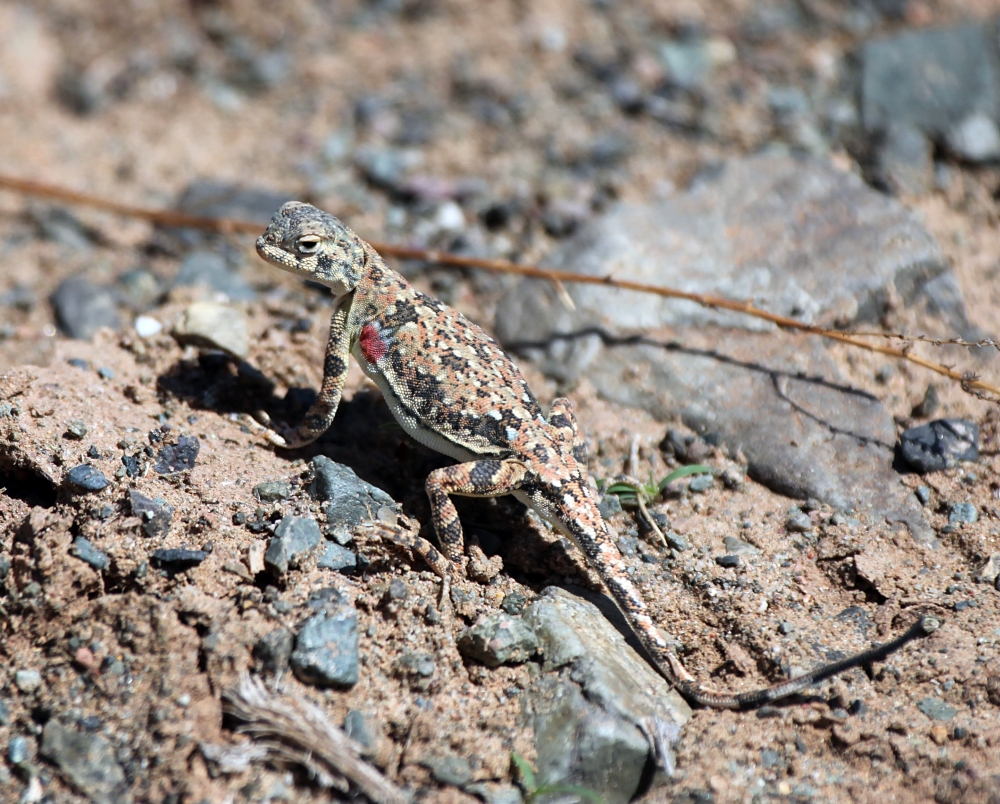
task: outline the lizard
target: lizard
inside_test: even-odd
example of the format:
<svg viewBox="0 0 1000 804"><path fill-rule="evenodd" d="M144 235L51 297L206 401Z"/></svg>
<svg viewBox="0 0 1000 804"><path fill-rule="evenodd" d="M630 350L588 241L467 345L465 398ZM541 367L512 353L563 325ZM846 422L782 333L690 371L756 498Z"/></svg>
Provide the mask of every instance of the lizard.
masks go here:
<svg viewBox="0 0 1000 804"><path fill-rule="evenodd" d="M429 472L425 485L440 551L414 533L396 536L420 555L443 581L445 590L452 574L465 574L463 529L450 495L490 497L512 494L575 544L599 575L659 672L690 702L711 708L750 709L794 694L846 670L879 661L910 642L935 631L942 622L927 614L894 640L794 678L749 692L733 693L709 689L689 673L654 624L641 592L629 577L613 528L603 519L587 478L585 441L568 398L555 399L546 417L519 369L491 336L456 310L419 291L387 265L374 248L334 216L303 202L284 203L256 243L257 254L274 266L330 288L335 300L320 390L300 425L269 434L278 447L298 448L317 440L333 423L342 395L351 355L377 385L397 422L414 440L458 462Z"/></svg>

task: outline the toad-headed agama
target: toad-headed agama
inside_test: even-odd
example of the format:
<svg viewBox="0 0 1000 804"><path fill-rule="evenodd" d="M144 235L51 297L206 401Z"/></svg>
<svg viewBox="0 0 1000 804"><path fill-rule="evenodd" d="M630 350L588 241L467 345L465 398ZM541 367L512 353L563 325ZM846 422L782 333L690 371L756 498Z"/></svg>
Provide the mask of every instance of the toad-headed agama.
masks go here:
<svg viewBox="0 0 1000 804"><path fill-rule="evenodd" d="M321 391L302 424L271 440L292 449L312 442L331 426L340 403L351 354L380 388L396 420L416 441L455 460L459 463L432 471L425 482L434 525L443 555L417 536L410 543L446 582L452 572L463 572L464 541L462 527L450 495L490 497L512 494L576 544L600 576L660 672L690 701L715 708L750 708L799 692L837 673L881 659L911 641L936 629L940 621L927 615L893 641L787 681L752 692L732 694L708 690L689 674L656 628L639 591L629 578L613 529L602 519L587 480L584 443L568 399L556 399L546 417L519 370L494 340L454 309L420 292L387 266L373 248L335 217L305 203L289 202L282 206L255 245L262 258L280 268L331 288L336 301L326 353Z"/></svg>

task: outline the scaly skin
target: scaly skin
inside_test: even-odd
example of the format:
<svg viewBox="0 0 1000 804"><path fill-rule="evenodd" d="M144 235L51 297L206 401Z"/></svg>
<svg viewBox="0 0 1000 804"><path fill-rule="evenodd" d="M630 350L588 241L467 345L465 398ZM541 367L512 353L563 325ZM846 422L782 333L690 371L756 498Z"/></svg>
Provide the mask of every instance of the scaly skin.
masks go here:
<svg viewBox="0 0 1000 804"><path fill-rule="evenodd" d="M450 495L490 497L513 494L572 540L599 574L660 671L690 701L717 708L750 708L796 693L836 673L880 659L940 625L935 618L925 617L895 641L772 687L738 695L706 689L688 673L653 624L642 597L627 574L614 531L604 522L587 482L583 442L569 400L557 399L546 418L519 370L490 336L455 310L418 291L388 267L372 247L334 217L307 204L292 202L283 205L256 246L261 257L278 267L330 287L339 303L332 319L320 394L301 425L272 439L279 445L295 448L313 442L332 424L342 395L350 354L380 387L397 421L416 440L457 460L459 464L431 471L426 483L434 525L444 557L418 536L397 534L394 538L416 549L444 580L463 568L464 534Z"/></svg>

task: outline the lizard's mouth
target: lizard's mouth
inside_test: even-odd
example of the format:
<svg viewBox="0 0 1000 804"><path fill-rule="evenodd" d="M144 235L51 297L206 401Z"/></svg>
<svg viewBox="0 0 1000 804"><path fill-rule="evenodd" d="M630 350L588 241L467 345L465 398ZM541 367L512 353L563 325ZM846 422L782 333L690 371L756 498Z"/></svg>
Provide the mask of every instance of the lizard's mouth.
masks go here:
<svg viewBox="0 0 1000 804"><path fill-rule="evenodd" d="M256 250L260 257L266 261L282 269L293 271L297 270L297 264L294 258L285 251L269 242L266 236L261 236L256 241Z"/></svg>

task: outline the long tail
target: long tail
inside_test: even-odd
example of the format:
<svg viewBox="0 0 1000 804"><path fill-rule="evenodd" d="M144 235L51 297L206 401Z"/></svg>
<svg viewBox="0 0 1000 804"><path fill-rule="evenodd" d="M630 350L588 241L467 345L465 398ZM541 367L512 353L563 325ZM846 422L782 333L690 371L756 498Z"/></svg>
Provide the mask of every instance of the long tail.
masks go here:
<svg viewBox="0 0 1000 804"><path fill-rule="evenodd" d="M821 681L848 670L882 660L911 642L935 632L943 624L938 617L925 615L905 632L893 640L850 657L823 665L801 676L760 689L742 693L732 693L713 690L703 685L689 673L655 627L642 596L625 571L625 564L615 542L613 532L593 505L592 515L581 517L577 508L576 514L559 522L560 528L582 548L623 612L631 627L663 676L690 702L713 708L730 709L750 709L802 692Z"/></svg>

